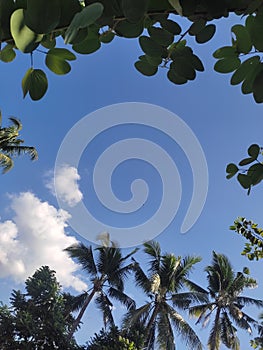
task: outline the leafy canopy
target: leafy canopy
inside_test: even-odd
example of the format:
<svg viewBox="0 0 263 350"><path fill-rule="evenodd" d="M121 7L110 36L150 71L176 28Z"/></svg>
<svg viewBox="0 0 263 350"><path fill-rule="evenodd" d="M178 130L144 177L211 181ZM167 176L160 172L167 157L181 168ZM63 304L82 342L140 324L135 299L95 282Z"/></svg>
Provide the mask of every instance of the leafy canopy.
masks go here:
<svg viewBox="0 0 263 350"><path fill-rule="evenodd" d="M76 59L76 54L90 54L100 49L101 45L110 43L116 36L126 38L138 38L142 52L135 64L135 68L145 76L154 76L161 67L165 71L170 82L180 85L195 79L198 72L205 71L201 60L194 52L193 48L187 45L187 41L190 37L194 37L197 44L203 44L212 39L216 31L216 20L223 17L228 17L231 12L245 19L244 24L236 24L231 29L232 42L215 51L213 55L217 60L213 69L220 73L232 73L231 84L236 85L241 84L241 90L243 94L253 94L254 100L258 103L263 102L263 65L261 61L263 49L263 0L164 0L160 1L154 0L23 0L16 1L10 0L0 0L0 39L3 44L0 54L0 61L5 62L10 62L14 60L18 51L30 55L30 65L22 80L22 87L24 98L28 93L32 100L39 100L44 96L48 88L48 80L46 74L42 68L34 67L34 56L39 53L43 55L45 66L54 73L60 75L69 73L71 69L70 62ZM188 20L188 25L183 29L180 23L180 16ZM71 48L60 47L59 36L64 40L64 44Z"/></svg>

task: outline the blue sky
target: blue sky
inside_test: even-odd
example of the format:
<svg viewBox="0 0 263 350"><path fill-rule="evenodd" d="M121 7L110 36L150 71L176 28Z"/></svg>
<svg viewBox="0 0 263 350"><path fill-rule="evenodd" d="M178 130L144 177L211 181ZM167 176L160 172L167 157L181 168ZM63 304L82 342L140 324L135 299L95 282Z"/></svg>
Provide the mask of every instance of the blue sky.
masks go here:
<svg viewBox="0 0 263 350"><path fill-rule="evenodd" d="M206 69L204 73L199 73L196 80L183 86L175 86L167 80L165 70L161 69L155 77L147 78L136 71L133 64L141 53L137 40L116 39L109 45L104 45L100 51L88 56L78 56L69 75L60 77L48 72L49 88L45 97L37 102L22 98L21 80L30 63L30 57L20 55L13 63L1 65L2 87L0 97L0 105L3 115L3 123L7 124L7 117L12 115L21 119L23 124L22 135L28 145L35 145L39 153L39 161L31 163L25 156L16 160L14 170L1 177L1 226L0 253L1 300L7 302L12 289L22 288L24 280L40 265L47 264L57 271L60 282L74 293L85 288L86 278L72 261L60 252L65 247L82 238L66 225L66 214L61 212L56 199L46 185L51 181L58 150L65 135L81 118L94 111L113 104L127 102L141 102L154 104L167 109L176 114L193 130L205 153L209 174L209 186L207 199L201 215L193 227L184 235L179 231L191 198L193 184L190 167L185 155L176 143L165 140L163 135L145 127L134 127L132 131L133 137L153 138L161 147L165 147L176 164L182 180L182 200L175 219L158 238L163 250L178 255L194 254L202 256L204 260L196 266L192 279L206 287L204 268L210 263L212 250L226 254L237 271L248 265L252 276L258 279L259 287L246 293L251 297L263 298L262 262L249 262L240 255L244 241L228 229L237 216L246 216L262 225L262 202L261 187L254 188L248 197L235 180L229 181L225 180L225 168L227 163L236 162L245 156L248 145L262 142L262 105L256 105L251 96L242 95L239 87L231 87L229 83L230 75L220 75L214 72L212 53L216 48L229 44L231 19L221 22L213 41L204 45L195 46L195 52L202 58ZM134 176L142 177L148 182L150 195L147 205L142 208L144 214L127 219L126 225L136 223L151 215L161 195L161 179L153 168L142 161L131 161L131 164L117 169L112 185L120 199L129 198L129 181ZM85 202L100 219L104 214L88 191L91 184L90 168L100 147L114 139L114 131L123 138L130 134L130 130L122 128L110 131L105 140L101 139L88 147L83 154L78 171L81 177L77 187L71 187L73 198L78 190L83 194ZM99 329L98 315L92 306L85 318L85 324L77 337L82 341ZM39 53L35 59L35 68L42 67L43 56ZM69 171L63 176L76 182L78 178L76 173ZM246 349L249 339L241 332L241 344ZM107 222L117 220L119 225L119 217L105 213ZM207 333L195 327L205 345ZM115 311L117 317L122 310L118 307ZM136 291L130 285L133 296ZM251 310L254 317L259 313ZM138 259L143 256L139 252Z"/></svg>

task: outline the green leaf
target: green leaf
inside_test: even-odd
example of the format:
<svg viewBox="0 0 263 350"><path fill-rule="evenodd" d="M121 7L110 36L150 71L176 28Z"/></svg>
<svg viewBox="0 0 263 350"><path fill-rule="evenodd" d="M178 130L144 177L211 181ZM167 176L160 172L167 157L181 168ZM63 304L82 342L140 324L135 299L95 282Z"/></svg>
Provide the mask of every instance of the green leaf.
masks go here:
<svg viewBox="0 0 263 350"><path fill-rule="evenodd" d="M242 166L249 164L255 161L255 159L250 157L249 158L245 158L239 162L239 165Z"/></svg>
<svg viewBox="0 0 263 350"><path fill-rule="evenodd" d="M141 35L144 29L144 25L143 21L136 23L131 23L126 20L122 21L119 21L115 28L115 32L120 36L122 36L128 38L135 38Z"/></svg>
<svg viewBox="0 0 263 350"><path fill-rule="evenodd" d="M238 171L239 170L237 166L233 163L231 163L227 165L226 170L226 171L228 175L225 177L228 179L232 178Z"/></svg>
<svg viewBox="0 0 263 350"><path fill-rule="evenodd" d="M60 16L60 0L27 0L27 7L24 13L24 17L25 23L30 29L36 33L41 34L45 34L50 32L55 29L59 22Z"/></svg>
<svg viewBox="0 0 263 350"><path fill-rule="evenodd" d="M88 27L89 26L94 23L99 18L100 18L103 12L103 8L104 8L102 4L98 2L86 6L81 12L76 13L74 17L67 30L66 31L64 40L66 44L68 43L72 43L77 34L79 29Z"/></svg>
<svg viewBox="0 0 263 350"><path fill-rule="evenodd" d="M214 35L216 30L216 26L214 24L210 24L206 26L201 30L201 31L197 33L196 38L197 43L205 43L209 41Z"/></svg>
<svg viewBox="0 0 263 350"><path fill-rule="evenodd" d="M255 144L252 144L248 149L247 151L250 156L255 160L258 158L260 152L260 148L259 145Z"/></svg>
<svg viewBox="0 0 263 350"><path fill-rule="evenodd" d="M48 83L46 75L42 70L30 68L26 73L22 81L22 87L24 98L28 92L32 100L38 100L42 98L45 94L47 90L48 86Z"/></svg>
<svg viewBox="0 0 263 350"><path fill-rule="evenodd" d="M45 62L47 66L50 70L56 74L61 75L66 74L71 71L71 67L67 61L65 60L74 60L77 58L76 57L73 53L66 49L60 48L52 48L54 49L50 49L46 56Z"/></svg>
<svg viewBox="0 0 263 350"><path fill-rule="evenodd" d="M179 0L168 0L169 2L180 16L183 16L183 10Z"/></svg>
<svg viewBox="0 0 263 350"><path fill-rule="evenodd" d="M248 175L242 174L238 174L238 176L237 177L239 182L244 189L248 189L250 188L252 184L251 179Z"/></svg>
<svg viewBox="0 0 263 350"><path fill-rule="evenodd" d="M101 47L101 43L99 39L99 35L98 33L91 30L89 30L87 38L79 43L78 43L72 46L73 50L81 54L88 54L92 53L96 51Z"/></svg>
<svg viewBox="0 0 263 350"><path fill-rule="evenodd" d="M196 73L191 63L191 58L190 60L182 57L179 57L174 60L173 61L170 66L172 70L173 69L177 71L180 76L184 77L188 80L194 80L196 76Z"/></svg>
<svg viewBox="0 0 263 350"><path fill-rule="evenodd" d="M246 21L246 27L250 34L251 39L253 44L257 50L262 51L263 51L263 42L262 38L263 26L263 14L259 12L258 12L256 16L251 16L253 15L248 16L247 20Z"/></svg>
<svg viewBox="0 0 263 350"><path fill-rule="evenodd" d="M25 53L27 53L31 52L38 46L40 41L42 40L43 36L35 33L25 25L24 20L24 11L23 9L19 9L15 11L14 11L11 17L10 22L11 33L16 45L19 50Z"/></svg>
<svg viewBox="0 0 263 350"><path fill-rule="evenodd" d="M163 50L162 46L157 43L152 39L146 36L141 36L139 39L139 43L143 52L150 56L157 57L155 56L159 57L162 56Z"/></svg>
<svg viewBox="0 0 263 350"><path fill-rule="evenodd" d="M174 35L179 35L181 33L182 29L179 24L178 24L172 20L168 19L164 19L160 21L161 27Z"/></svg>
<svg viewBox="0 0 263 350"><path fill-rule="evenodd" d="M235 34L236 38L236 44L238 52L244 53L248 53L250 52L252 48L252 44L250 36L248 31L247 28L241 25L234 25L231 29L231 31Z"/></svg>
<svg viewBox="0 0 263 350"><path fill-rule="evenodd" d="M241 64L237 70L234 73L231 78L231 81L230 81L232 85L236 85L242 82L255 68L260 62L260 57L258 56L254 56L252 57L241 63Z"/></svg>
<svg viewBox="0 0 263 350"><path fill-rule="evenodd" d="M261 63L259 62L256 63L258 64L253 65L253 69L251 68L245 79L242 84L241 89L244 95L245 94L252 93L253 91L253 84L255 79L257 75L262 69Z"/></svg>
<svg viewBox="0 0 263 350"><path fill-rule="evenodd" d="M154 66L149 63L145 61L140 60L140 61L135 62L135 67L138 71L144 75L148 76L152 76L156 74L158 69L158 67Z"/></svg>
<svg viewBox="0 0 263 350"><path fill-rule="evenodd" d="M239 67L241 62L239 58L237 57L226 57L228 58L221 59L215 63L214 68L214 70L220 73L229 73L235 70Z"/></svg>
<svg viewBox="0 0 263 350"><path fill-rule="evenodd" d="M262 67L261 71L258 72L255 78L252 86L253 92L253 96L256 102L258 103L262 103L263 101L263 65L261 62L261 67Z"/></svg>
<svg viewBox="0 0 263 350"><path fill-rule="evenodd" d="M231 56L238 56L238 53L236 52L236 48L232 46L226 46L218 49L213 53L213 57L216 58L223 58Z"/></svg>
<svg viewBox="0 0 263 350"><path fill-rule="evenodd" d="M50 36L46 36L46 38L45 36L41 42L41 45L46 48L49 49L54 48L56 45L56 39L54 38L50 38Z"/></svg>
<svg viewBox="0 0 263 350"><path fill-rule="evenodd" d="M139 58L140 60L152 65L152 66L157 67L162 63L162 58L160 57L153 57L146 55L143 55L139 56Z"/></svg>
<svg viewBox="0 0 263 350"><path fill-rule="evenodd" d="M144 17L147 11L149 3L149 0L122 0L122 7L124 15L129 22L133 23L137 23L141 21Z"/></svg>
<svg viewBox="0 0 263 350"><path fill-rule="evenodd" d="M205 28L206 24L207 21L203 19L200 19L196 21L190 26L189 30L189 34L192 35L196 35L202 30Z"/></svg>
<svg viewBox="0 0 263 350"><path fill-rule="evenodd" d="M179 76L175 69L169 69L168 73L167 74L168 79L173 83L179 85L181 85L187 83L187 79L184 77Z"/></svg>
<svg viewBox="0 0 263 350"><path fill-rule="evenodd" d="M259 183L263 180L263 164L259 163L252 165L249 169L247 173L247 176L249 176L251 180L251 183L253 186Z"/></svg>
<svg viewBox="0 0 263 350"><path fill-rule="evenodd" d="M151 38L152 39L157 43L161 45L166 47L170 45L173 41L175 36L163 28L151 27L149 29L148 27L148 32Z"/></svg>
<svg viewBox="0 0 263 350"><path fill-rule="evenodd" d="M0 59L1 61L6 63L10 62L14 60L16 56L16 54L13 48L13 45L9 44L7 44L0 52Z"/></svg>
<svg viewBox="0 0 263 350"><path fill-rule="evenodd" d="M202 62L199 58L199 57L193 54L191 57L191 63L195 70L200 71L204 71L204 67Z"/></svg>
<svg viewBox="0 0 263 350"><path fill-rule="evenodd" d="M109 31L102 33L99 38L100 42L105 43L105 44L109 43L114 39L115 35L112 31Z"/></svg>
<svg viewBox="0 0 263 350"><path fill-rule="evenodd" d="M60 0L60 7L61 11L60 16L60 20L58 26L60 28L67 27L72 20L76 13L81 11L82 9L82 7L79 0Z"/></svg>

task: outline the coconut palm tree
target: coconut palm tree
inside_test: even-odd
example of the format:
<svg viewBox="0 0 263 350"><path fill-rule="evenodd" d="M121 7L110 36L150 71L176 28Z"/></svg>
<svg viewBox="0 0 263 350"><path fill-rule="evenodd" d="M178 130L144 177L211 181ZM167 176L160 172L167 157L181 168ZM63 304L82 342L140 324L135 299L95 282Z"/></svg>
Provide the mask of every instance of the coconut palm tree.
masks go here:
<svg viewBox="0 0 263 350"><path fill-rule="evenodd" d="M29 154L31 160L36 160L38 156L35 147L23 146L24 141L18 138L19 132L22 128L21 122L17 119L12 117L8 119L12 120L13 125L6 127L2 128L2 116L0 110L0 165L3 169L3 174L10 170L13 166L13 161L12 157L21 155L22 154Z"/></svg>
<svg viewBox="0 0 263 350"><path fill-rule="evenodd" d="M183 310L189 306L193 301L204 302L208 300L206 294L199 291L191 292L183 291L184 286L188 276L194 265L202 259L199 257L188 256L184 258L178 257L172 254L167 254L161 255L160 245L156 242L149 242L144 245L144 251L147 255L149 259L149 269L147 275L142 269L138 263L133 259L135 263L134 268L136 285L142 289L149 299L147 303L136 309L129 310L124 318L123 323L124 328L128 328L135 325L142 324L145 328L145 345L144 349L154 349L154 343L158 342L158 349L175 350L175 332L185 341L186 345L194 349L200 350L202 347L200 340L192 328L178 311L178 309ZM198 287L193 283L196 288Z"/></svg>
<svg viewBox="0 0 263 350"><path fill-rule="evenodd" d="M210 319L214 318L208 341L208 350L219 350L222 342L227 348L236 350L240 349L239 340L237 336L237 330L236 326L248 331L250 334L252 331L251 326L257 326L257 321L252 318L243 311L243 306L250 306L262 307L263 301L240 295L245 288L254 288L258 285L255 280L248 276L249 272L245 267L242 272L235 273L229 260L225 255L213 252L212 264L205 269L207 273L208 287L207 295L210 297L210 302L188 308L190 315L198 317L196 324L200 323L205 327Z"/></svg>
<svg viewBox="0 0 263 350"><path fill-rule="evenodd" d="M133 264L134 263L126 264L127 259L131 257L137 250L136 248L129 254L123 257L120 249L113 246L101 246L95 249L93 250L92 246L88 247L81 243L75 244L65 249L71 258L75 259L82 267L84 271L88 273L92 286L87 292L87 294L82 306L69 333L68 338L71 339L81 320L88 306L93 298L95 299L97 305L103 313L104 326L114 325L112 310L113 305L110 299L112 298L122 303L127 309L131 309L135 307L135 301L124 293L124 281L125 279L131 271ZM94 250L98 254L94 258Z"/></svg>

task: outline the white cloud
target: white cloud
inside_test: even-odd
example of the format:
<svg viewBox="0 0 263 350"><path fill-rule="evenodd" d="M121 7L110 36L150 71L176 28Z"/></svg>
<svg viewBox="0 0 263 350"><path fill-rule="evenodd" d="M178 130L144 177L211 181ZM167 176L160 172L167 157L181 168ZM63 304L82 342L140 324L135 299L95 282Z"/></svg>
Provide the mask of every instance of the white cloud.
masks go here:
<svg viewBox="0 0 263 350"><path fill-rule="evenodd" d="M82 200L83 196L79 188L78 181L80 180L80 176L76 168L72 166L67 165L63 165L57 170L56 175L55 184L56 182L56 190L54 187L54 180L53 178L46 184L48 189L50 189L53 194L56 195L63 201L71 207L73 207Z"/></svg>
<svg viewBox="0 0 263 350"><path fill-rule="evenodd" d="M8 220L0 223L0 277L11 277L17 282L22 282L34 273L36 269L44 265L48 265L51 269L55 270L59 282L65 287L72 287L78 291L85 290L87 286L80 278L74 274L79 267L68 255L63 249L78 242L75 238L66 234L65 229L67 225L66 220L70 217L68 213L62 210L58 210L47 202L43 202L33 194L29 192L25 192L18 195L10 197L11 201L11 208L15 214L12 220Z"/></svg>

